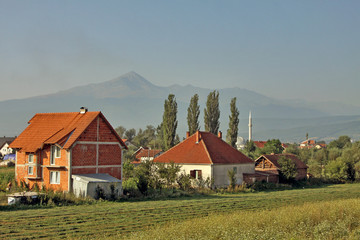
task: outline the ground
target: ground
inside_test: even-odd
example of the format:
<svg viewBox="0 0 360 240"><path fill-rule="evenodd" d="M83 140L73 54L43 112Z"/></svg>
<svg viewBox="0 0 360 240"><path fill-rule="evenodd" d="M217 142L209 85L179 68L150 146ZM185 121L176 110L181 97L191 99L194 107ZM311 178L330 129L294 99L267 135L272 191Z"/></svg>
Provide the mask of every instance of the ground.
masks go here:
<svg viewBox="0 0 360 240"><path fill-rule="evenodd" d="M77 238L81 239L111 237L115 238L123 237L133 232L140 232L155 226L159 226L173 222L183 222L208 216L230 214L236 211L261 211L265 209L272 210L288 206L298 206L309 203L317 203L349 199L355 199L360 197L360 184L343 184L341 185L331 185L319 188L266 192L202 196L155 201L123 202L100 202L90 205L69 206L6 211L0 207L0 239L35 238Z"/></svg>

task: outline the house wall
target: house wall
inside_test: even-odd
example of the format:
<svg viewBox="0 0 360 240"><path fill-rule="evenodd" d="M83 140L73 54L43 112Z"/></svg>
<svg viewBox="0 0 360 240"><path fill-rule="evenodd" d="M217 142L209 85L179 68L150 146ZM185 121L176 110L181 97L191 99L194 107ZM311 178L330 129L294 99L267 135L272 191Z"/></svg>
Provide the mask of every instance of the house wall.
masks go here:
<svg viewBox="0 0 360 240"><path fill-rule="evenodd" d="M229 185L229 178L227 174L229 170L231 170L235 167L237 168L237 172L236 176L237 180L237 184L242 184L243 180L243 173L255 173L255 168L254 163L251 163L247 164L235 164L213 165L214 180L214 185L220 187L226 186Z"/></svg>
<svg viewBox="0 0 360 240"><path fill-rule="evenodd" d="M35 183L45 187L60 191L70 191L71 187L71 174L107 173L116 178L121 179L122 174L122 149L118 140L104 120L98 116L79 137L71 149L61 149L60 158L55 158L55 165L50 165L51 155L51 145L45 145L43 149L34 153L34 164L28 164L28 154L20 150L16 153L16 177L17 181L24 181L32 187ZM50 184L50 172L60 172L60 184ZM28 175L28 166L34 166L34 175Z"/></svg>
<svg viewBox="0 0 360 240"><path fill-rule="evenodd" d="M106 173L120 180L122 176L122 148L117 138L103 118L97 117L79 137L77 142L73 146L71 150L72 161L71 162L71 174L83 174Z"/></svg>
<svg viewBox="0 0 360 240"><path fill-rule="evenodd" d="M186 174L190 174L190 171L193 170L201 170L202 172L202 178L205 179L209 178L212 179L212 166L209 164L177 164L182 167L181 168L180 172L185 172Z"/></svg>
<svg viewBox="0 0 360 240"><path fill-rule="evenodd" d="M254 163L249 163L251 164L228 164L224 165L196 164L179 164L181 167L181 172L185 171L186 174L190 174L191 169L192 170L201 170L202 172L202 178L207 180L208 176L210 179L214 179L214 186L219 187L221 187L229 185L229 178L227 175L228 170L232 170L235 166L237 168L237 172L236 176L237 180L237 184L241 184L243 181L243 173L255 173Z"/></svg>

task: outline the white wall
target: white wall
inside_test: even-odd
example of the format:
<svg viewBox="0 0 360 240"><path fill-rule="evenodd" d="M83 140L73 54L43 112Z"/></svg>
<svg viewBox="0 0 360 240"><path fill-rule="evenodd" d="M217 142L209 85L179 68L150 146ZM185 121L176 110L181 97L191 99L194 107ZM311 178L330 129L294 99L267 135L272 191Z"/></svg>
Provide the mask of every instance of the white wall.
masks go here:
<svg viewBox="0 0 360 240"><path fill-rule="evenodd" d="M235 167L237 167L237 172L236 176L237 180L237 184L241 184L243 181L243 173L255 173L255 165L254 163L251 163L247 164L227 164L221 165L199 164L182 164L184 165L179 164L181 167L181 172L185 171L186 174L190 174L190 170L201 170L202 172L202 178L207 180L208 176L210 179L214 179L214 185L218 187L221 187L229 185L229 178L227 175L228 170L232 170Z"/></svg>
<svg viewBox="0 0 360 240"><path fill-rule="evenodd" d="M255 165L254 163L251 163L247 164L234 164L218 165L214 165L213 168L215 183L214 181L215 186L225 186L229 185L229 178L227 174L229 170L231 170L235 167L237 168L237 172L236 176L237 180L237 184L241 184L243 181L243 173L255 173Z"/></svg>

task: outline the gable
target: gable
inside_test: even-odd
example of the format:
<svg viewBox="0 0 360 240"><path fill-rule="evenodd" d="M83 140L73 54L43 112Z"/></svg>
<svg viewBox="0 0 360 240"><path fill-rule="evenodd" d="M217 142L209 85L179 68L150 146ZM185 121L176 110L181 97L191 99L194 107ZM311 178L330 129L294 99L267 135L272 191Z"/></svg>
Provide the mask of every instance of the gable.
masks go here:
<svg viewBox="0 0 360 240"><path fill-rule="evenodd" d="M88 132L96 131L92 134L97 134L96 123L97 116L103 119L103 125L107 125L107 131L115 134L115 138L119 141L121 145L126 146L121 140L101 113L102 112L87 112L83 114L77 113L46 113L36 114L29 122L28 126L14 141L10 146L13 148L18 148L28 152L34 152L39 149L43 148L44 145L58 144L66 149L70 148L83 132L88 129L91 124L92 129L95 124L95 129Z"/></svg>
<svg viewBox="0 0 360 240"><path fill-rule="evenodd" d="M259 159L255 161L255 168L268 169L272 169L276 168L277 170L277 167L270 161L264 157L260 157Z"/></svg>
<svg viewBox="0 0 360 240"><path fill-rule="evenodd" d="M185 164L238 164L253 163L253 161L249 158L234 148L233 148L221 139L213 134L211 133L198 131L198 132L189 137L180 143L161 155L155 158L153 162L158 162L169 163L171 162Z"/></svg>

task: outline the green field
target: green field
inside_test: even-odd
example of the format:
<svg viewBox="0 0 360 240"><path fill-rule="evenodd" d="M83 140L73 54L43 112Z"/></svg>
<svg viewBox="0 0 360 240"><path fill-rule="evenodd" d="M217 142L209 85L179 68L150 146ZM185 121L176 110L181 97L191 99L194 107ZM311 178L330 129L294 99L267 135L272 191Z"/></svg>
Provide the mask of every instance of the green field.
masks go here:
<svg viewBox="0 0 360 240"><path fill-rule="evenodd" d="M225 215L237 212L260 212L264 210L272 211L287 206L300 206L304 204L325 202L344 199L355 199L360 197L360 184L344 184L342 185L332 185L320 188L253 193L233 194L203 196L157 201L125 202L101 202L91 205L70 206L21 210L0 210L0 239L47 238L79 238L79 239L112 237L117 238L123 238L133 232L139 232L155 226L167 225L172 222L186 222L204 217L218 215Z"/></svg>

